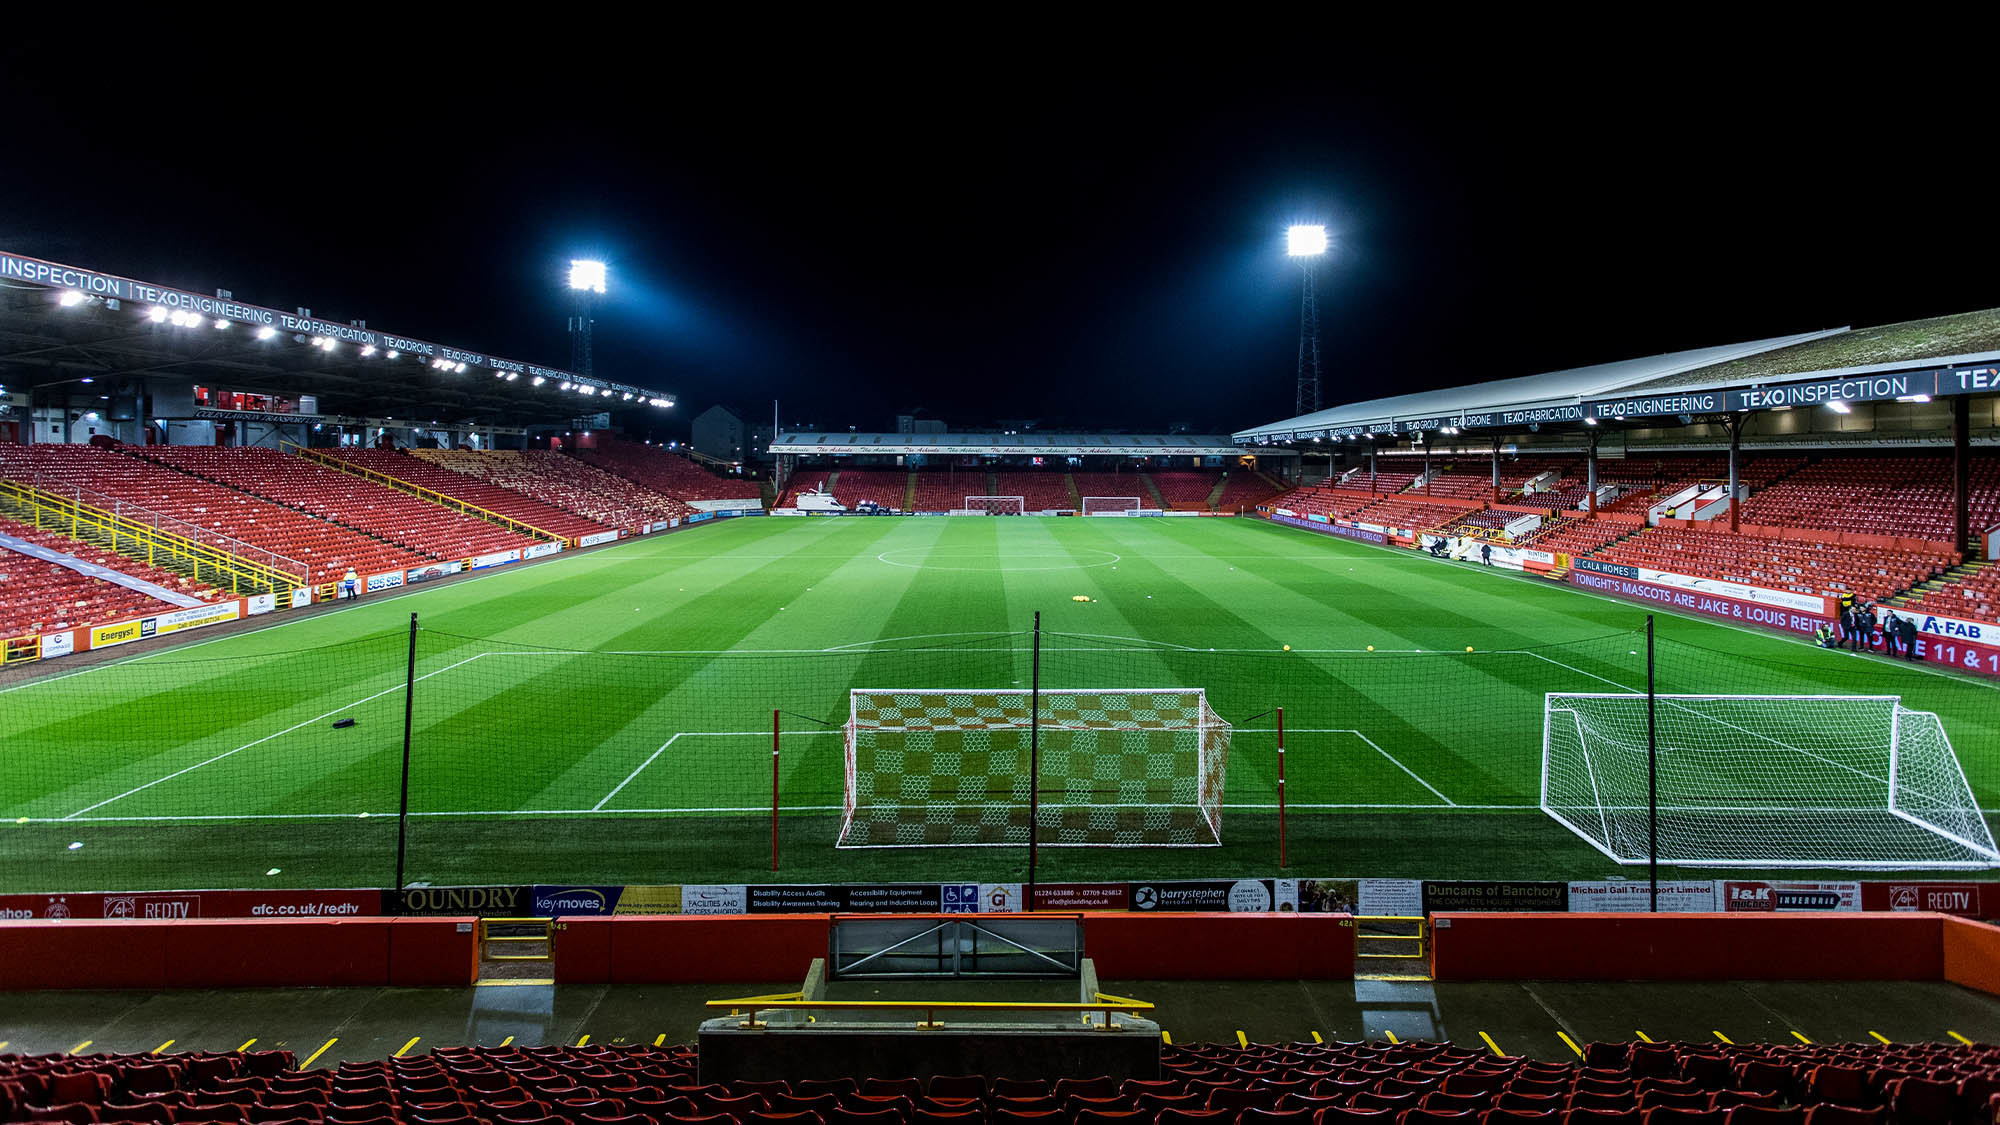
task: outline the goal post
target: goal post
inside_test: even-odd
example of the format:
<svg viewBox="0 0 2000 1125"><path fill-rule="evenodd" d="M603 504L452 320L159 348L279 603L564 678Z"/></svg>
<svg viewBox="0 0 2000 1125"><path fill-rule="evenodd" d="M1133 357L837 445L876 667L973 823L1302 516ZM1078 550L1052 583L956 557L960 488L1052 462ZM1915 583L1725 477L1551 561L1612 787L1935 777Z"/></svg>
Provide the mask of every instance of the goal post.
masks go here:
<svg viewBox="0 0 2000 1125"><path fill-rule="evenodd" d="M1653 756L1657 764L1659 862L1699 866L1971 869L2000 866L2000 855L1948 736L1935 713L1907 709L1899 696L1719 695L1655 695ZM1545 698L1540 808L1620 865L1649 862L1648 696L1644 693L1549 693Z"/></svg>
<svg viewBox="0 0 2000 1125"><path fill-rule="evenodd" d="M1081 513L1086 516L1101 515L1124 515L1143 510L1142 498L1134 496L1086 496L1081 498Z"/></svg>
<svg viewBox="0 0 2000 1125"><path fill-rule="evenodd" d="M1023 496L966 496L962 511L966 514L1007 515L1023 515L1025 510Z"/></svg>
<svg viewBox="0 0 2000 1125"><path fill-rule="evenodd" d="M844 790L838 847L1003 846L1029 843L1031 796L1038 797L1034 839L1042 846L1213 846L1221 843L1221 812L1232 728L1213 711L1202 688L1043 690L1037 699L1028 689L852 689L845 731ZM1030 778L1030 726L1038 728L1041 777Z"/></svg>

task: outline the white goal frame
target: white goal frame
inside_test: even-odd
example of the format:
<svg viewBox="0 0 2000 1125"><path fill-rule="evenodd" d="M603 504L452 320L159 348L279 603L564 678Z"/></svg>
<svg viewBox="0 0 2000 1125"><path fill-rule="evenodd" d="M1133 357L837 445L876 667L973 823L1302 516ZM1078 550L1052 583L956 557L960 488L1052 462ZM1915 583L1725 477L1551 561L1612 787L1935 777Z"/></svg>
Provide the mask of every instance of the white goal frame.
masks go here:
<svg viewBox="0 0 2000 1125"><path fill-rule="evenodd" d="M1653 694L1656 728L1664 728L1663 714L1740 733L1750 745L1740 750L1725 746L1670 746L1656 734L1659 797L1658 862L1697 867L1916 869L1988 869L2000 866L2000 854L1956 753L1936 714L1903 707L1901 695ZM1634 839L1648 814L1645 692L1550 692L1545 694L1539 808L1617 864L1642 865L1651 861L1645 839ZM1717 702L1830 708L1875 705L1887 720L1881 743L1838 746L1853 755L1848 762L1781 739L1697 710L1692 705ZM1747 788L1740 799L1688 801L1669 789L1688 783L1686 773L1669 779L1666 764L1669 754L1756 754L1800 755L1789 768L1775 756L1762 793ZM1856 822L1843 829L1859 837L1847 855L1830 848L1799 855L1731 855L1726 847L1731 819L1748 826L1769 818L1804 817L1824 822L1846 817ZM1610 700L1631 704L1639 727L1623 740L1606 731L1593 741L1577 708L1559 706L1564 700ZM1902 822L1927 834L1938 855L1869 853L1868 818L1881 827ZM1853 793L1810 791L1814 782L1800 775L1823 768L1855 778ZM1556 780L1555 757L1571 740L1584 777ZM1693 841L1665 838L1668 824L1684 835L1692 823ZM1909 749L1928 754L1930 760L1914 765ZM1627 775L1623 786L1614 775L1622 769ZM1912 774L1928 769L1921 783ZM1878 845L1895 846L1877 835Z"/></svg>
<svg viewBox="0 0 2000 1125"><path fill-rule="evenodd" d="M1144 509L1143 498L1135 496L1086 496L1081 498L1082 506L1079 510L1083 516L1128 515ZM1093 501L1102 502L1120 502L1121 506L1113 510L1094 510Z"/></svg>
<svg viewBox="0 0 2000 1125"><path fill-rule="evenodd" d="M964 507L957 513L979 515L1025 515L1025 501L1023 496L981 495L969 495L964 498ZM1012 501L1012 510L1003 509L996 511L993 507L983 504L991 501Z"/></svg>
<svg viewBox="0 0 2000 1125"><path fill-rule="evenodd" d="M1202 688L1010 689L858 688L849 690L849 716L843 727L843 794L836 848L1025 846L1031 834L1042 847L1219 847L1231 725L1213 711ZM876 800L871 770L865 796L860 758L863 740L873 733L930 734L966 731L1011 731L1019 771L999 775L1011 781L1009 797L995 801L988 790L973 794L965 786L974 775L963 771L963 751L944 750L943 755L958 759L947 772L909 771L900 759L894 768L894 779L950 778L958 787L943 803L930 801L928 792L914 801ZM1030 726L1040 728L1042 764L1078 751L1060 744L1065 735L1092 741L1103 732L1143 731L1192 734L1194 746L1168 751L1169 756L1192 753L1192 776L1155 773L1158 754L1144 755L1145 778L1124 778L1117 802L1072 801L1073 791L1040 778L1035 825L1012 823L1027 818L1026 772ZM1143 710L1148 696L1156 706L1163 697L1179 697L1190 716L1180 721L1129 721L1061 707L1061 700L1086 698L1117 702L1119 712ZM894 696L894 711L916 706L921 711L911 723L870 701ZM1158 795L1157 782L1165 780L1169 801L1144 799ZM878 825L892 830L890 840L876 840ZM1055 839L1042 838L1053 820ZM1131 803L1128 785L1142 800ZM1113 839L1087 838L1101 831ZM995 835L1002 839L963 839Z"/></svg>

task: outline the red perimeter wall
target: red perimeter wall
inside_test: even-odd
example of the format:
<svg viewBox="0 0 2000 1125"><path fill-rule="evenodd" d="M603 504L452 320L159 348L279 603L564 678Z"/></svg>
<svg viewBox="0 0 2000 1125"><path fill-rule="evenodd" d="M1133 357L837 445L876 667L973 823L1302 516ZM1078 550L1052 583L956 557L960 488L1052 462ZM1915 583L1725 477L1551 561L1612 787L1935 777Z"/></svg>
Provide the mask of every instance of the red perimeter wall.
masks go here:
<svg viewBox="0 0 2000 1125"><path fill-rule="evenodd" d="M574 917L560 920L555 945L555 978L560 982L765 982L802 980L812 959L828 955L831 916L823 914L782 915ZM1349 916L1281 913L1091 913L1084 918L1086 952L1104 979L1283 979L1352 977L1355 931Z"/></svg>
<svg viewBox="0 0 2000 1125"><path fill-rule="evenodd" d="M1800 913L1754 914L1612 914L1442 913L1434 916L1433 973L1436 980L1527 979L1558 980L1940 979L1946 975L1945 917L1920 913ZM1974 923L1963 924L1985 933L1981 948L1970 934L1961 943L1967 965L1982 947L1990 973L2000 950L2000 931Z"/></svg>
<svg viewBox="0 0 2000 1125"><path fill-rule="evenodd" d="M128 920L36 920L0 923L0 989L285 987L366 985L467 986L478 976L474 918L261 919L152 921Z"/></svg>

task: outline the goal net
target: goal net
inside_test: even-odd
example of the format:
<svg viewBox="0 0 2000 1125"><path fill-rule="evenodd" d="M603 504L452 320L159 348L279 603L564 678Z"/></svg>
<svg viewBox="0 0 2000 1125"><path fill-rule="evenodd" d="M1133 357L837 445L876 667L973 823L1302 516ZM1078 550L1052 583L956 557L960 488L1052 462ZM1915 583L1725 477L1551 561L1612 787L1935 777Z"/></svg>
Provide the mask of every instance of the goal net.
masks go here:
<svg viewBox="0 0 2000 1125"><path fill-rule="evenodd" d="M1020 496L966 496L962 512L966 514L1007 515L1024 515L1024 498Z"/></svg>
<svg viewBox="0 0 2000 1125"><path fill-rule="evenodd" d="M1082 505L1081 511L1084 516L1115 514L1125 514L1138 511L1142 508L1141 497L1132 497L1084 496L1081 501Z"/></svg>
<svg viewBox="0 0 2000 1125"><path fill-rule="evenodd" d="M1658 858L1661 862L1705 866L1904 868L1977 868L2000 866L2000 854L1937 715L1905 708L1896 696L1656 695L1654 710L1658 805ZM1540 808L1619 864L1641 864L1649 859L1648 697L1644 693L1547 694Z"/></svg>
<svg viewBox="0 0 2000 1125"><path fill-rule="evenodd" d="M1024 690L915 690L857 689L850 692L850 715L845 727L845 772L840 847L1026 844L1029 840L1031 693ZM1213 712L1202 689L1042 690L1039 701L1038 843L1056 846L1198 846L1220 844L1220 819L1231 727Z"/></svg>

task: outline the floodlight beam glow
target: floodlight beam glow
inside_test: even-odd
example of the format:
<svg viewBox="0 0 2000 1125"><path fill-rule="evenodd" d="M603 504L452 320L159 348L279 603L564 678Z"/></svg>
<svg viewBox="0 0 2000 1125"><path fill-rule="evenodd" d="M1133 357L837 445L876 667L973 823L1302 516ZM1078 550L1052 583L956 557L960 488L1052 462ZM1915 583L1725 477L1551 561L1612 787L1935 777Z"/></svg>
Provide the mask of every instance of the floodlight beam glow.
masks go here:
<svg viewBox="0 0 2000 1125"><path fill-rule="evenodd" d="M607 268L604 262L595 260L578 259L570 261L569 284L571 289L602 294L606 292L606 282Z"/></svg>
<svg viewBox="0 0 2000 1125"><path fill-rule="evenodd" d="M1326 254L1329 243L1325 225L1302 225L1289 226L1287 233L1287 254L1291 257L1311 257Z"/></svg>

